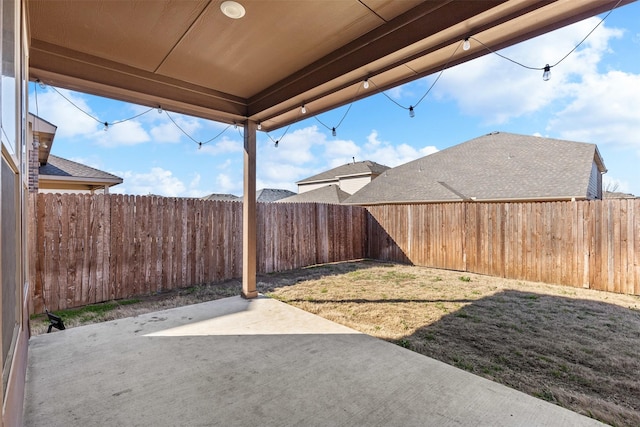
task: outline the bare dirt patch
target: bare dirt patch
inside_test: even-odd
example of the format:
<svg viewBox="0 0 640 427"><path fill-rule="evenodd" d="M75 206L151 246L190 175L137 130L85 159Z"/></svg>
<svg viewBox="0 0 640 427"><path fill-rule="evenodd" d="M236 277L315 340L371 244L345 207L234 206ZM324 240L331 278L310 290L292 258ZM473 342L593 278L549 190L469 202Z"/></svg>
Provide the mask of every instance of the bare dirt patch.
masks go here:
<svg viewBox="0 0 640 427"><path fill-rule="evenodd" d="M640 426L640 298L632 296L419 267L365 261L326 265L258 277L259 292L373 336L381 338L471 372L616 426ZM139 302L118 306L97 315L78 316L65 320L69 326L129 316L239 294L241 287L239 280L222 284L192 287L181 291L145 298ZM46 330L46 322L35 319L31 323L35 333Z"/></svg>

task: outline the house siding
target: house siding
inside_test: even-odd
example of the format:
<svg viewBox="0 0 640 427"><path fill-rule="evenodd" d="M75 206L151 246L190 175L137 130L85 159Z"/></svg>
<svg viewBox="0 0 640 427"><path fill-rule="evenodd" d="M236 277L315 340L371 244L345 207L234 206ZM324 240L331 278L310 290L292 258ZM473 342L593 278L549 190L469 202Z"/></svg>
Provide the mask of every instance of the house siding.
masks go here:
<svg viewBox="0 0 640 427"><path fill-rule="evenodd" d="M358 191L371 181L371 175L366 176L352 177L341 177L339 181L339 185L341 190L351 195Z"/></svg>
<svg viewBox="0 0 640 427"><path fill-rule="evenodd" d="M587 199L591 200L594 199L602 199L602 177L600 172L595 161L593 161L587 191Z"/></svg>
<svg viewBox="0 0 640 427"><path fill-rule="evenodd" d="M298 192L299 194L310 191L327 186L333 184L338 184L338 180L334 180L332 181L326 181L317 183L305 184L299 184L298 187Z"/></svg>

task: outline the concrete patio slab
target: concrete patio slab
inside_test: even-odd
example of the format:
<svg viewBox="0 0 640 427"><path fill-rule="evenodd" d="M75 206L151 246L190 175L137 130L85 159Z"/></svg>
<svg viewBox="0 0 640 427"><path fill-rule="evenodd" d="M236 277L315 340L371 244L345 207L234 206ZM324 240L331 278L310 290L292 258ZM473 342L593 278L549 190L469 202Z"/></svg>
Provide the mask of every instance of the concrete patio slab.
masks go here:
<svg viewBox="0 0 640 427"><path fill-rule="evenodd" d="M25 407L25 426L349 426L579 426L602 425L596 421L397 346L360 333L272 299L261 297L251 300L235 297L33 337L30 342Z"/></svg>

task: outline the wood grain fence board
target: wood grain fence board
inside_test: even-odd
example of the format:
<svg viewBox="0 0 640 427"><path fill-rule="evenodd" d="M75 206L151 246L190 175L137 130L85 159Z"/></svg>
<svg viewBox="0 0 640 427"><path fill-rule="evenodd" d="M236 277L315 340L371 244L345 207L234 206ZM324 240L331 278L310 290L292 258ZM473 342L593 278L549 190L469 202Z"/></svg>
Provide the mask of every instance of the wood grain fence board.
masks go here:
<svg viewBox="0 0 640 427"><path fill-rule="evenodd" d="M170 199L159 199L158 207L162 209L163 217L161 230L162 230L162 257L161 285L159 291L163 291L169 288L170 284L175 280L175 263L174 258L176 237L175 236L174 228L176 221L176 200L172 198Z"/></svg>
<svg viewBox="0 0 640 427"><path fill-rule="evenodd" d="M634 237L633 256L631 261L633 265L634 275L634 295L640 295L640 199L636 199L631 202L633 205L634 212L634 216L632 220L633 224L632 230L633 228L632 234Z"/></svg>
<svg viewBox="0 0 640 427"><path fill-rule="evenodd" d="M151 204L154 197L144 197L136 201L136 217L140 224L140 252L138 257L140 264L136 265L136 269L139 273L139 292L143 295L148 295L152 293L151 289L150 278L155 265L156 258L152 256L152 252L155 248L155 241L158 232L153 223L155 219L154 215L151 210ZM141 209L138 209L138 204L140 204Z"/></svg>
<svg viewBox="0 0 640 427"><path fill-rule="evenodd" d="M618 204L617 209L613 209L612 212L615 222L615 228L618 232L618 240L616 240L614 235L615 248L614 271L614 276L615 292L624 293L626 289L626 267L622 261L622 259L627 257L626 251L627 243L627 228L626 230L627 220L626 216L627 212L627 205L625 200L615 200Z"/></svg>
<svg viewBox="0 0 640 427"><path fill-rule="evenodd" d="M625 221L626 239L625 258L627 262L625 264L625 270L624 293L631 294L635 293L634 278L634 271L633 267L634 259L634 237L633 233L634 229L633 218L635 213L633 200L626 200L627 209Z"/></svg>
<svg viewBox="0 0 640 427"><path fill-rule="evenodd" d="M90 197L86 199L89 201L90 210L91 214L89 220L89 232L91 239L90 249L88 252L88 274L86 290L86 295L83 295L89 305L96 302L96 291L98 267L101 260L99 253L99 243L101 239L100 221L99 216L101 212L100 207L100 200L103 200L103 196L99 197Z"/></svg>
<svg viewBox="0 0 640 427"><path fill-rule="evenodd" d="M92 203L93 198L87 195L81 198L81 204L82 218L81 229L84 235L84 239L81 241L82 249L81 255L80 278L81 289L76 304L79 303L83 305L88 304L89 299L88 295L90 276L90 264L93 253L94 235L92 234L93 230L91 226L93 214Z"/></svg>

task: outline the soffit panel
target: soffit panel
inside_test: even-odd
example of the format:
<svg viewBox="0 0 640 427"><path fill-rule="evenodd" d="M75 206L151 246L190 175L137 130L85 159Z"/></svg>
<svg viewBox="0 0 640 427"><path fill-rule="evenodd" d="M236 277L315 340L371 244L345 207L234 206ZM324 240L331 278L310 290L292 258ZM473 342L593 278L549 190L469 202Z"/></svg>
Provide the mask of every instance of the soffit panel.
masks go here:
<svg viewBox="0 0 640 427"><path fill-rule="evenodd" d="M29 0L29 10L31 38L35 39L144 70L153 72L207 6L210 0L191 0L187 1L165 0L87 1L51 0Z"/></svg>
<svg viewBox="0 0 640 427"><path fill-rule="evenodd" d="M329 54L338 46L342 46L382 24L382 20L357 0L327 2L289 1L270 2L260 1L243 1L247 13L242 19L232 20L223 15L218 7L208 7L158 69L158 73L247 98L272 85L305 66Z"/></svg>
<svg viewBox="0 0 640 427"><path fill-rule="evenodd" d="M405 0L401 1L395 0L361 0L361 3L373 11L379 16L386 21L389 21L401 14L415 7L424 2L424 0Z"/></svg>

